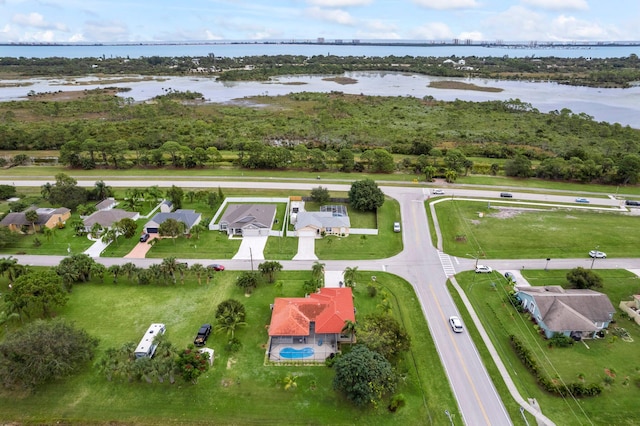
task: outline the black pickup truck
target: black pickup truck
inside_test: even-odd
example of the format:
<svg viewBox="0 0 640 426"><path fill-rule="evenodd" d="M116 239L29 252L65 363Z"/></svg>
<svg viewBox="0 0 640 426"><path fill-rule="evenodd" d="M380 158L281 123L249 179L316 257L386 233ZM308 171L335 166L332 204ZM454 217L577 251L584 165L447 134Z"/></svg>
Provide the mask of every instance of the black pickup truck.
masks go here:
<svg viewBox="0 0 640 426"><path fill-rule="evenodd" d="M211 333L212 327L210 324L203 324L198 331L196 338L194 340L194 345L197 346L204 346L206 343L207 339Z"/></svg>

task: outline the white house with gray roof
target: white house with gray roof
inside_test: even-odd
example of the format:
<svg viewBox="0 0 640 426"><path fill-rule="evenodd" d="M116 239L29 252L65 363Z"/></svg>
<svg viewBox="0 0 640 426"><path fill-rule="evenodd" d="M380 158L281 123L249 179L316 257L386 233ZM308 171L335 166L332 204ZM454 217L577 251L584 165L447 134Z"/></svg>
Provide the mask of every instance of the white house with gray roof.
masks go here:
<svg viewBox="0 0 640 426"><path fill-rule="evenodd" d="M245 236L268 236L275 218L277 209L275 204L229 204L226 209L219 223L220 231L226 232L228 235Z"/></svg>
<svg viewBox="0 0 640 426"><path fill-rule="evenodd" d="M174 219L185 224L186 226L185 233L189 233L192 227L200 223L202 216L194 210L179 209L174 212L161 212L154 215L152 219L144 225L144 232L151 234L157 234L159 226L168 219Z"/></svg>
<svg viewBox="0 0 640 426"><path fill-rule="evenodd" d="M82 221L86 232L91 232L92 227L97 223L104 229L109 229L117 222L125 218L129 218L135 221L139 219L139 213L135 212L130 212L120 209L113 208L106 210L100 210L93 213Z"/></svg>
<svg viewBox="0 0 640 426"><path fill-rule="evenodd" d="M342 215L336 215L333 211L311 212L303 211L298 213L295 228L296 236L312 236L331 235L348 236L350 231L350 220L348 216Z"/></svg>

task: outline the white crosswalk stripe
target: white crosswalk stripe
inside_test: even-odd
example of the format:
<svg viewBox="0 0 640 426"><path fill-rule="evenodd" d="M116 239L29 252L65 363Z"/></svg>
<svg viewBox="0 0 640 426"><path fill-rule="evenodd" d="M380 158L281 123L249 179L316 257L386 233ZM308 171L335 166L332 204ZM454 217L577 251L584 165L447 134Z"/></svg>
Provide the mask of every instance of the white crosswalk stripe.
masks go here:
<svg viewBox="0 0 640 426"><path fill-rule="evenodd" d="M456 272L450 257L449 255L440 251L438 251L438 255L442 266L446 276L450 276L455 275Z"/></svg>

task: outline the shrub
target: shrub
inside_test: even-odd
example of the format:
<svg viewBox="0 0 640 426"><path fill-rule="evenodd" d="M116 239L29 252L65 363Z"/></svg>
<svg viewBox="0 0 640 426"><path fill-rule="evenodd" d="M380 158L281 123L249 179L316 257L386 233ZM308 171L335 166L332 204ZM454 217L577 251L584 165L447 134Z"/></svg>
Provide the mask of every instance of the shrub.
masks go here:
<svg viewBox="0 0 640 426"><path fill-rule="evenodd" d="M548 344L549 347L568 347L573 345L574 344L574 340L568 336L565 335L560 333L554 333L554 335L549 339Z"/></svg>
<svg viewBox="0 0 640 426"><path fill-rule="evenodd" d="M368 295L372 298L376 297L377 293L377 287L376 287L372 285L368 285L367 289Z"/></svg>

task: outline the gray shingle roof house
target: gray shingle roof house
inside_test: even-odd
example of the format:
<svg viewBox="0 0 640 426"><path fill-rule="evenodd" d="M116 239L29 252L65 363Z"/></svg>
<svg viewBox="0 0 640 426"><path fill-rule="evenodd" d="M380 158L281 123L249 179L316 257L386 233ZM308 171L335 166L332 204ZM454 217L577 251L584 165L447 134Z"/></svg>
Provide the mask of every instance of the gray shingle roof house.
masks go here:
<svg viewBox="0 0 640 426"><path fill-rule="evenodd" d="M516 295L526 311L530 312L533 318L542 329L548 339L555 333L560 333L577 339L594 337L595 333L607 327L613 318L615 309L606 295L592 290L584 289L564 289L559 286L543 286L539 287L519 287Z"/></svg>
<svg viewBox="0 0 640 426"><path fill-rule="evenodd" d="M225 231L228 235L251 236L268 236L276 214L276 205L270 204L229 204L226 209L219 223L220 227L220 231Z"/></svg>
<svg viewBox="0 0 640 426"><path fill-rule="evenodd" d="M97 223L101 225L103 229L107 229L113 226L113 224L125 218L129 218L133 220L139 219L139 213L135 212L130 212L120 209L111 208L107 210L100 210L95 212L82 221L86 232L90 232L93 225Z"/></svg>
<svg viewBox="0 0 640 426"><path fill-rule="evenodd" d="M117 204L117 203L114 198L107 198L95 205L97 211L105 210L109 210L114 208Z"/></svg>
<svg viewBox="0 0 640 426"><path fill-rule="evenodd" d="M179 209L174 212L162 212L158 213L148 222L144 226L144 231L148 233L158 233L158 228L162 223L171 218L184 223L186 226L185 233L189 233L191 228L196 225L201 221L202 216L194 210Z"/></svg>
<svg viewBox="0 0 640 426"><path fill-rule="evenodd" d="M350 225L350 220L348 216L337 215L331 211L319 212L310 212L304 211L298 213L295 228L298 236L304 235L311 236L311 233L315 233L315 235L319 235L323 233L330 235L349 235Z"/></svg>
<svg viewBox="0 0 640 426"><path fill-rule="evenodd" d="M58 225L58 223L63 223L70 218L71 214L70 209L64 207L54 208L41 208L31 207L22 212L16 212L8 213L0 222L0 226L7 226L12 232L17 232L21 231L22 227L32 227L32 223L26 219L26 211L35 210L38 214L38 220L34 223L36 231L46 227L51 229ZM31 229L27 231L31 233Z"/></svg>

